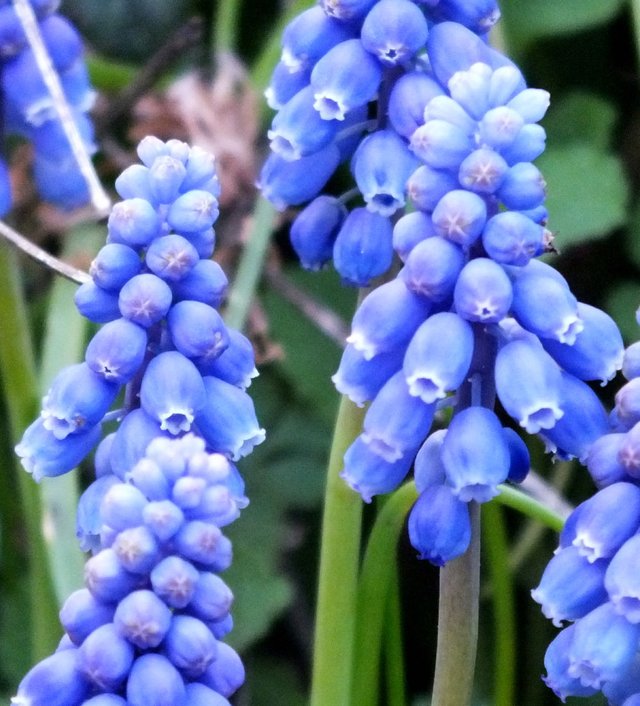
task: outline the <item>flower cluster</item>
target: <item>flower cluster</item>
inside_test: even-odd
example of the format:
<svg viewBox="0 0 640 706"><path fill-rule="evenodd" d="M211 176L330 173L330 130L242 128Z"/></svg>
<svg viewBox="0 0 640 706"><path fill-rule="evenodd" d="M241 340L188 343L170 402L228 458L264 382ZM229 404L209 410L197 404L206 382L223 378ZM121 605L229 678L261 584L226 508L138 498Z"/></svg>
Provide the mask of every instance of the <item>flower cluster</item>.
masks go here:
<svg viewBox="0 0 640 706"><path fill-rule="evenodd" d="M75 298L78 310L92 321L104 324L89 343L83 363L66 368L57 375L43 400L41 416L28 428L16 449L25 467L37 479L64 473L77 465L100 439L102 421L125 385L124 407L113 414L124 418L117 431L103 441L112 471L121 478L142 457L149 442L158 436L178 436L196 429L212 450L237 460L265 438L259 427L250 397L244 391L256 374L251 344L240 332L228 330L216 309L226 292L227 280L219 265L210 259L216 241L212 226L218 214L217 202L218 186L213 157L205 151L178 141L162 142L155 138L145 138L137 149L144 164L130 166L119 177L115 186L124 200L115 205L108 220L108 241L91 264L92 280L79 287Z"/></svg>
<svg viewBox="0 0 640 706"><path fill-rule="evenodd" d="M34 179L42 198L64 208L72 208L88 203L89 196L86 184L80 172L51 95L46 85L32 48L27 41L24 28L11 1L0 2L0 58L4 129L6 133L22 136L34 146ZM56 12L60 0L30 0L38 21L40 33L73 114L74 119L89 153L95 152L92 124L87 115L95 100L95 92L91 86L83 56L82 40L73 26ZM11 205L11 192L7 164L0 159L0 216L8 211Z"/></svg>
<svg viewBox="0 0 640 706"><path fill-rule="evenodd" d="M243 668L235 652L217 640L231 629L229 590L216 574L231 562L231 545L219 529L234 520L246 503L243 480L232 461L247 454L265 438L246 388L256 373L251 343L241 334L226 327L216 309L224 296L227 280L219 265L210 259L214 249L218 183L212 155L176 140L143 139L137 150L143 163L127 168L115 184L124 200L114 206L108 222L108 241L91 264L91 280L78 289L75 301L81 313L102 326L89 343L84 362L64 368L52 382L38 419L28 428L16 449L24 466L36 479L63 474L78 464L102 438L103 423L121 419L118 429L101 440L95 455L96 480L83 492L78 508L77 531L82 549L94 552L86 567L86 588L70 596L60 617L67 634L58 652L35 667L23 680L14 703L20 706L63 706L135 704L150 706L222 705L243 680ZM122 406L109 411L119 398Z"/></svg>
<svg viewBox="0 0 640 706"><path fill-rule="evenodd" d="M203 440L190 434L178 439L159 438L150 443L145 454L121 480L112 475L100 478L109 484L100 506L100 533L102 549L86 562L84 588L74 592L65 602L59 614L65 633L56 653L39 663L25 676L12 703L16 706L188 706L223 706L244 680L244 670L238 654L221 640L232 627L230 608L234 596L218 574L231 564L231 545L220 529L238 516L236 484L230 461L220 454L207 454Z"/></svg>
<svg viewBox="0 0 640 706"><path fill-rule="evenodd" d="M503 56L490 48L476 32L485 33L500 16L495 2L464 3L458 2L420 3L407 0L383 0L346 6L329 2L306 11L291 23L284 34L282 58L267 94L273 106L279 108L269 133L272 151L259 179L264 195L280 208L313 200L296 218L291 231L292 243L304 266L315 270L331 259L345 282L363 287L390 267L394 248L401 256L417 240L437 230L457 228L448 222L453 208L461 208L473 221L470 232L460 233L460 238L475 239L501 206L524 211L536 225L544 219L544 181L530 162L544 149L545 130L535 124L545 112L549 96L543 91L527 90L520 72ZM545 248L544 231L517 217L493 222L487 239L493 243L504 230L524 230L527 250L540 252ZM357 188L339 198L319 194L339 164L349 160ZM411 234L393 233L392 218L409 200L424 217L415 220ZM348 212L344 203L356 192L365 204ZM440 204L441 197L452 190L472 192L452 195Z"/></svg>
<svg viewBox="0 0 640 706"><path fill-rule="evenodd" d="M588 696L601 690L612 706L636 706L640 701L640 574L640 448L637 443L640 432L640 407L636 402L640 371L640 344L636 343L625 349L622 370L628 381L617 394L608 432L592 443L586 460L587 466L600 490L591 498L577 507L567 521L560 538L560 546L545 570L539 586L531 594L541 604L543 612L558 628L565 622L572 623L561 631L548 648L545 663L547 671L546 682L563 701L568 696Z"/></svg>
<svg viewBox="0 0 640 706"><path fill-rule="evenodd" d="M334 262L344 278L361 285L383 270L371 266L387 238L377 236L342 250L341 237L353 217L386 219L390 242L404 265L396 278L369 293L355 314L347 347L334 379L337 389L359 405L369 402L362 433L346 453L343 478L366 499L395 489L413 467L420 497L408 521L411 539L421 556L439 565L464 552L471 536L467 502L485 502L497 495L500 482L522 480L529 466L527 447L514 430L503 426L493 410L496 394L505 412L528 433L541 433L549 449L560 457L585 459L592 443L609 429L607 415L587 381L611 379L622 363L623 343L614 321L598 309L577 301L563 276L535 258L549 247L552 235L545 227L545 181L531 161L544 149L544 131L536 124L548 106L548 93L526 87L520 71L460 24L445 22L431 27L427 44L430 70L406 72L391 87L387 114L396 131L381 129L366 137L357 148L351 166L368 207L350 213L333 245ZM419 166L395 176L399 190L390 189L387 177L403 161L393 144L420 161ZM437 408L455 406L450 428L429 434ZM418 210L400 217L392 228L388 217L403 205L405 188ZM368 239L366 226L359 222L353 233ZM317 225L332 223L317 211ZM302 213L303 220L320 201L316 200Z"/></svg>

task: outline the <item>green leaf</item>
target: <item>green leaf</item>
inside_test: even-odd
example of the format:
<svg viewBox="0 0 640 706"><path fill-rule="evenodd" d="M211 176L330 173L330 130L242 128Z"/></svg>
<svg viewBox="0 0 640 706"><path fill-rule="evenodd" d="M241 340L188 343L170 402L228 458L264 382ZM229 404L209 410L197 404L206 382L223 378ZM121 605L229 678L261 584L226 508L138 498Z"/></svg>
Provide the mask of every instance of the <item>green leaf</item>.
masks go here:
<svg viewBox="0 0 640 706"><path fill-rule="evenodd" d="M529 41L542 36L570 34L599 25L612 19L624 5L624 0L504 0L500 5L509 24L509 32L520 41Z"/></svg>
<svg viewBox="0 0 640 706"><path fill-rule="evenodd" d="M304 706L307 702L299 677L291 666L272 658L261 658L249 663L246 689L249 694L248 702L255 706L272 706L276 704L280 706Z"/></svg>
<svg viewBox="0 0 640 706"><path fill-rule="evenodd" d="M601 237L625 222L628 188L621 162L617 157L586 144L576 144L568 146L552 147L537 161L548 185L547 207L550 215L549 222L551 229L557 234L556 245L560 251L568 246Z"/></svg>
<svg viewBox="0 0 640 706"><path fill-rule="evenodd" d="M544 126L547 132L549 141L553 144L582 142L595 148L606 149L610 142L612 131L617 121L617 111L612 103L600 96L584 91L575 91L564 96L559 100L552 100L551 106L544 122Z"/></svg>
<svg viewBox="0 0 640 706"><path fill-rule="evenodd" d="M244 510L240 519L225 531L234 544L234 562L223 577L233 591L235 598L233 610L234 629L229 636L229 641L237 650L242 650L265 635L271 624L289 604L292 598L292 588L289 581L279 573L279 560L282 542L282 525L279 510L270 505L267 497L262 497Z"/></svg>

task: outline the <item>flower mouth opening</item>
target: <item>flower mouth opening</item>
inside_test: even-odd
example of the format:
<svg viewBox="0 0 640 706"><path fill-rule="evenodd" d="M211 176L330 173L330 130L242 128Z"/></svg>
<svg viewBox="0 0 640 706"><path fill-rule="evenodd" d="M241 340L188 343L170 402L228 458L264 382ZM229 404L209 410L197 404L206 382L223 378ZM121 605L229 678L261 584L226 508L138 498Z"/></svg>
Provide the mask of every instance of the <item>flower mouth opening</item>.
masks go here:
<svg viewBox="0 0 640 706"><path fill-rule="evenodd" d="M314 97L315 98L314 107L319 113L321 118L324 120L344 120L346 112L344 104L340 100L318 92Z"/></svg>

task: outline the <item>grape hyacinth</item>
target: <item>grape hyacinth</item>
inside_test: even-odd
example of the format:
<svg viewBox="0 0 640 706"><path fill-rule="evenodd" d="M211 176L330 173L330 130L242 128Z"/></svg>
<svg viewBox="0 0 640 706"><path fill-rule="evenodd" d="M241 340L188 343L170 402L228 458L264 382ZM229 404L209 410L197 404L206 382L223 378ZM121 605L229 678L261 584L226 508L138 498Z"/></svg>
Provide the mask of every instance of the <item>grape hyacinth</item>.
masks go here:
<svg viewBox="0 0 640 706"><path fill-rule="evenodd" d="M11 703L15 706L93 706L97 704L127 704L131 706L224 706L244 680L244 669L237 653L221 640L232 628L230 609L234 596L219 575L231 563L231 544L220 530L238 515L234 474L229 460L220 454L206 452L204 440L190 433L180 438L157 438L148 445L146 453L122 480L113 477L99 507L101 547L85 564L85 587L68 596L59 614L65 633L57 651L34 667L24 678Z"/></svg>
<svg viewBox="0 0 640 706"><path fill-rule="evenodd" d="M592 444L609 429L607 414L587 382L610 380L622 364L623 342L614 321L600 310L576 300L563 276L535 258L552 249L552 233L546 228L545 181L532 162L545 148L545 131L537 124L550 104L547 91L528 88L518 67L486 44L484 35L500 15L494 3L378 1L335 12L333 3L314 8L293 21L284 37L282 60L269 93L279 110L270 133L272 152L260 177L264 194L278 206L296 205L313 198L291 227L292 242L306 268L317 269L331 257L344 282L365 287L389 269L395 252L402 264L399 274L367 295L356 312L339 369L333 378L338 390L360 406L369 403L362 432L345 454L342 476L365 500L396 489L413 467L419 498L409 517L409 535L420 556L441 565L465 552L471 536L468 502L485 503L498 494L500 483L522 481L529 468L528 449L517 433L500 421L494 409L496 398L513 423L531 434L539 434L556 457L586 459ZM347 212L345 198L318 195L338 162L347 158L364 205ZM449 429L431 432L434 417L443 406L455 408ZM308 141L307 122L323 124L322 143ZM305 71L310 78L289 95L286 84Z"/></svg>
<svg viewBox="0 0 640 706"><path fill-rule="evenodd" d="M578 506L569 517L560 537L560 545L544 572L539 585L531 594L542 607L543 612L558 628L569 622L549 646L545 660L547 685L564 701L567 696L586 696L602 691L611 706L633 706L640 698L640 586L638 582L640 547L639 541L640 523L640 407L636 403L640 369L638 362L639 343L634 343L625 350L622 371L627 380L616 396L607 431L592 444L586 458L586 465L599 490L595 495Z"/></svg>
<svg viewBox="0 0 640 706"><path fill-rule="evenodd" d="M63 208L70 209L86 204L89 200L88 187L77 163L67 136L63 129L59 114L13 3L6 1L0 4L0 60L2 80L4 130L10 135L18 135L32 144L34 152L33 171L37 189L43 199ZM88 114L94 103L96 94L91 85L84 59L82 40L74 27L56 11L60 3L56 0L32 0L31 5L39 23L39 31L61 85L87 153L92 155L96 150L93 138L93 127ZM12 198L7 164L0 158L0 215L4 215L11 207Z"/></svg>
<svg viewBox="0 0 640 706"><path fill-rule="evenodd" d="M231 563L231 545L219 529L236 519L247 503L242 479L233 461L247 454L265 438L246 390L256 373L251 343L239 332L227 328L217 311L228 284L220 266L212 260L219 187L212 155L174 139L165 143L149 136L137 146L142 163L128 167L115 184L124 200L114 206L108 222L108 241L90 265L91 280L76 290L76 305L83 315L102 326L88 344L84 362L67 367L55 377L43 401L40 417L27 429L15 450L36 481L72 470L99 442L95 455L96 480L84 491L78 507L77 532L82 549L94 553L86 568L86 588L70 597L60 615L67 634L58 652L38 665L23 680L14 703L20 706L48 705L53 690L62 706L127 703L147 706L221 704L243 681L243 668L235 652L218 640L231 629L229 590L216 575ZM118 419L118 428L103 438L103 425Z"/></svg>

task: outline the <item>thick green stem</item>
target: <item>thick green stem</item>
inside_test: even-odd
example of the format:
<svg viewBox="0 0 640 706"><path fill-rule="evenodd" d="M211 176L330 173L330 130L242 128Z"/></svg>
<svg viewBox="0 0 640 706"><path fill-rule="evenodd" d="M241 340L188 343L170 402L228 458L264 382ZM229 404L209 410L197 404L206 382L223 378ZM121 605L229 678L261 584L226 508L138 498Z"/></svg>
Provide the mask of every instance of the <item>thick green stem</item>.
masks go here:
<svg viewBox="0 0 640 706"><path fill-rule="evenodd" d="M496 706L512 706L515 702L515 682L516 632L513 579L508 560L509 555L506 530L502 508L494 502L490 502L483 509L483 528L484 550L490 574L494 621L494 635L493 639L495 660L494 667L494 691L492 703Z"/></svg>
<svg viewBox="0 0 640 706"><path fill-rule="evenodd" d="M362 704L372 706L378 702L380 678L380 662L384 620L390 597L390 588L397 570L396 562L392 560L396 553L397 542L402 531L406 516L417 497L417 493L414 482L410 482L398 489L385 503L377 517L368 541L362 565L358 590L357 619L356 623L353 686L351 703L355 706Z"/></svg>
<svg viewBox="0 0 640 706"><path fill-rule="evenodd" d="M25 428L35 417L37 400L37 383L32 343L29 334L30 329L19 278L19 270L17 258L7 245L0 244L0 332L0 373L6 399L12 438L17 443ZM32 661L39 660L54 650L60 633L55 596L42 532L40 490L23 470L18 468L17 473L20 505L24 519L24 529L29 548L28 556Z"/></svg>
<svg viewBox="0 0 640 706"><path fill-rule="evenodd" d="M402 636L402 618L399 576L397 570L392 573L389 589L389 595L387 600L386 623L384 634L385 675L386 689L386 706L406 706L404 656Z"/></svg>
<svg viewBox="0 0 640 706"><path fill-rule="evenodd" d="M246 321L252 300L260 280L273 228L275 216L275 209L269 202L262 198L258 198L253 215L253 224L249 240L246 244L236 273L233 285L230 291L225 318L227 325L232 328L242 329Z"/></svg>
<svg viewBox="0 0 640 706"><path fill-rule="evenodd" d="M350 701L356 608L362 510L362 499L339 478L345 451L360 432L364 412L343 396L340 404L329 462L323 520L315 630L311 706L348 706Z"/></svg>
<svg viewBox="0 0 640 706"><path fill-rule="evenodd" d="M441 569L437 650L432 706L470 706L472 694L477 646L480 561L480 507L473 501L469 506L471 521L471 543L465 554L450 562Z"/></svg>

